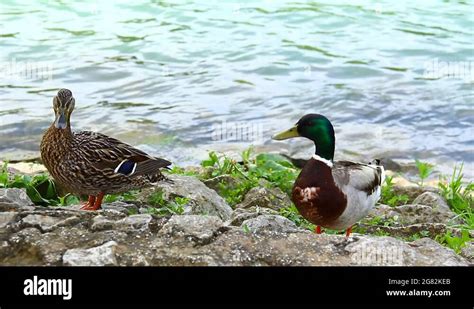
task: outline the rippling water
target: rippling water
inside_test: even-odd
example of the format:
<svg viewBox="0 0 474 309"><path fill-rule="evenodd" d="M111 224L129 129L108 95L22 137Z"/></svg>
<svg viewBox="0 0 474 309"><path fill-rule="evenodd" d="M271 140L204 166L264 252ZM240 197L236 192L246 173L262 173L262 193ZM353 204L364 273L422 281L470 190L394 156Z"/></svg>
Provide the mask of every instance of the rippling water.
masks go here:
<svg viewBox="0 0 474 309"><path fill-rule="evenodd" d="M83 3L72 1L43 1L38 3L3 0L0 5L0 157L18 157L18 153L37 153L41 134L52 120L52 99L58 88L66 87L72 90L76 99L76 110L73 115L73 129L97 130L115 136L153 153L163 155L181 164L199 161L207 149L236 150L254 144L260 149L297 153L309 145L300 141L272 142L269 137L276 131L290 126L305 113L315 112L327 115L335 125L337 137L336 159L386 157L409 161L417 158L436 163L447 170L461 160L468 164L467 174L473 175L473 100L474 62L472 1L376 1L319 1L315 2L293 1L133 1L91 1ZM251 135L231 134L235 128L249 130Z"/></svg>

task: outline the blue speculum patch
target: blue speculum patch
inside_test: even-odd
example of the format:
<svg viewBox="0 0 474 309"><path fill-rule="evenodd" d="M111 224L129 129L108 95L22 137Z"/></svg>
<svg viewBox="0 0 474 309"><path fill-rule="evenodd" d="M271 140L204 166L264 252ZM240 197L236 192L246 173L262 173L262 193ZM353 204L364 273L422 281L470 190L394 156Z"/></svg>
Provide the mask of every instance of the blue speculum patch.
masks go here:
<svg viewBox="0 0 474 309"><path fill-rule="evenodd" d="M125 175L129 175L132 172L134 168L136 163L130 160L123 162L119 169L118 168L117 172Z"/></svg>

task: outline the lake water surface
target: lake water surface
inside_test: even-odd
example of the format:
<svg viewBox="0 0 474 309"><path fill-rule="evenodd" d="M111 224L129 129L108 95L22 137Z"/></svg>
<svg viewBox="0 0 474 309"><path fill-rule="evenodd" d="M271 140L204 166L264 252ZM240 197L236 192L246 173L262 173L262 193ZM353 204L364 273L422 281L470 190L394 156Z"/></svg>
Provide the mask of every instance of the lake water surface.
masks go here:
<svg viewBox="0 0 474 309"><path fill-rule="evenodd" d="M52 121L52 99L59 88L71 88L76 99L76 109L72 118L74 130L95 130L117 137L155 154L164 156L181 165L198 162L208 150L241 150L253 143L259 149L306 155L312 151L310 144L300 141L274 142L270 140L272 134L293 124L306 112L322 113L332 120L337 134L336 160L342 158L365 160L375 157L387 157L410 162L417 158L437 164L442 171L449 172L456 162L466 162L466 175L473 178L474 66L474 5L472 1L137 1L19 1L2 0L0 6L0 158L16 158L37 155L41 134Z"/></svg>

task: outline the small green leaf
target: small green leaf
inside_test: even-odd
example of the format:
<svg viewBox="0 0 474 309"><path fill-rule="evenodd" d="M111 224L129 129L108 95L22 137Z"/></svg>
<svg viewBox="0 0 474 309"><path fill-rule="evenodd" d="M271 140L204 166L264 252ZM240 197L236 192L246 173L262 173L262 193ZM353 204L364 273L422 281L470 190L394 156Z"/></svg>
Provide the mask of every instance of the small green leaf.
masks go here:
<svg viewBox="0 0 474 309"><path fill-rule="evenodd" d="M425 179L428 178L431 173L432 173L433 169L434 166L428 163L422 162L418 160L415 160L415 163L418 170L421 181L420 185L422 186Z"/></svg>

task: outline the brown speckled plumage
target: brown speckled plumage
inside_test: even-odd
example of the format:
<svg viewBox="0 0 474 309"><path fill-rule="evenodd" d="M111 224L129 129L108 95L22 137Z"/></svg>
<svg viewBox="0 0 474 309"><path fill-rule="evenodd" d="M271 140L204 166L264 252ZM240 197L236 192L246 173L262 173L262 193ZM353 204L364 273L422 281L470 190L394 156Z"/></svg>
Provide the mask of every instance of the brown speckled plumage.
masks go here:
<svg viewBox="0 0 474 309"><path fill-rule="evenodd" d="M71 92L63 88L54 99L54 108L56 115L56 120L46 132L43 137L41 144L41 156L44 164L54 179L71 192L76 194L94 196L123 192L148 186L164 178L159 169L171 165L169 161L151 156L140 150L118 140L99 133L87 131L72 133L69 119L74 107L74 99ZM123 172L119 168L124 161L129 164L133 170ZM60 128L63 121L67 121L65 127Z"/></svg>

